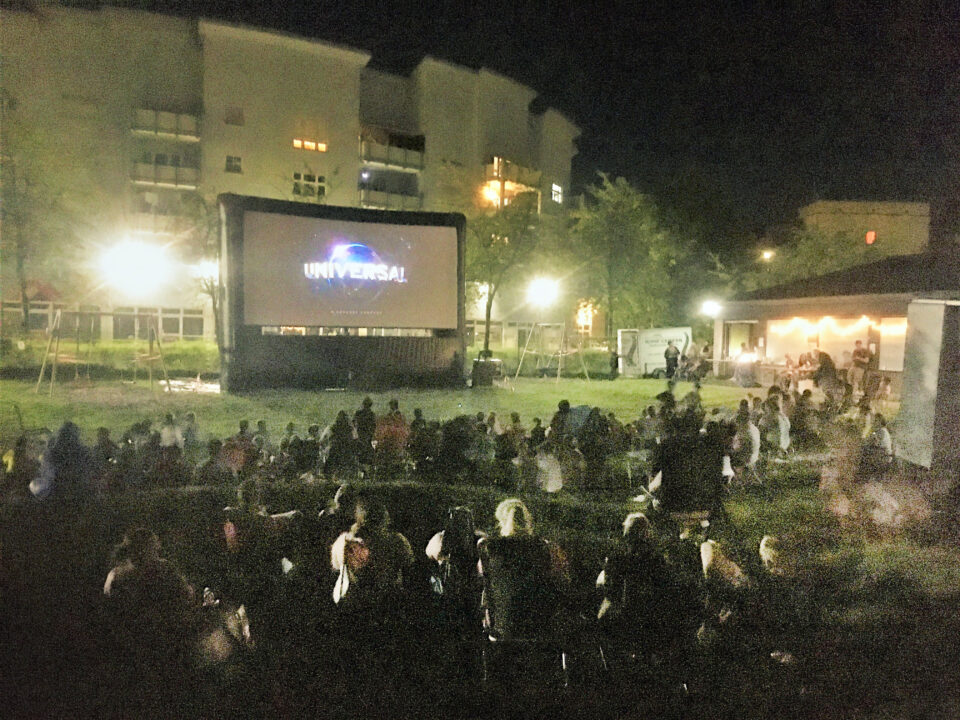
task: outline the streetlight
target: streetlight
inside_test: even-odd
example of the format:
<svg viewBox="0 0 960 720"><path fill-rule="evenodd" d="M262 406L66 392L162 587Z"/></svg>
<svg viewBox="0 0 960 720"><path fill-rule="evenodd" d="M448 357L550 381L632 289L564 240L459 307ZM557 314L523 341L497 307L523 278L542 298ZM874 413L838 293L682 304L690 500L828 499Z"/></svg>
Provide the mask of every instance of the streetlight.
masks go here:
<svg viewBox="0 0 960 720"><path fill-rule="evenodd" d="M761 255L761 259L766 262L771 261L775 255L775 251L768 249L762 251Z"/></svg>
<svg viewBox="0 0 960 720"><path fill-rule="evenodd" d="M714 300L705 300L701 306L701 312L702 314L712 318L717 318L722 310L722 307L720 303Z"/></svg>
<svg viewBox="0 0 960 720"><path fill-rule="evenodd" d="M545 308L553 304L557 299L559 295L559 282L555 279L540 277L532 280L529 284L526 297L528 302L540 308Z"/></svg>

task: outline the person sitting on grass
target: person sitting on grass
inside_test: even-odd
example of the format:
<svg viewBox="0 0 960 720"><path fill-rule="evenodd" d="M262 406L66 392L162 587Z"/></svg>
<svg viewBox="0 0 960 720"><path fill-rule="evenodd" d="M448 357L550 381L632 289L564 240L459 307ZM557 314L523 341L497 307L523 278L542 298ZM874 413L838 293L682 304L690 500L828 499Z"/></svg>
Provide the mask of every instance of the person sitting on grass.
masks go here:
<svg viewBox="0 0 960 720"><path fill-rule="evenodd" d="M394 619L401 605L400 593L413 562L413 553L409 542L405 536L390 529L390 516L382 502L372 497L363 497L357 501L355 508L355 521L349 531L341 534L334 543L331 552L331 567L338 575L333 598L340 608L356 615L359 619L376 624L380 621Z"/></svg>
<svg viewBox="0 0 960 720"><path fill-rule="evenodd" d="M71 421L65 421L51 440L43 454L41 462L41 478L48 477L50 486L49 490L61 496L76 496L86 490L93 467L91 451L80 441L80 428Z"/></svg>
<svg viewBox="0 0 960 720"><path fill-rule="evenodd" d="M93 474L101 485L109 487L117 465L119 461L120 449L118 445L111 440L109 428L99 427L97 431L97 440L92 450Z"/></svg>
<svg viewBox="0 0 960 720"><path fill-rule="evenodd" d="M624 521L621 544L606 559L597 583L604 596L597 615L602 631L615 642L625 642L639 650L659 650L680 640L695 614L696 594L683 587L679 580L675 578L662 553L657 547L653 529L646 515L640 512L628 514Z"/></svg>
<svg viewBox="0 0 960 720"><path fill-rule="evenodd" d="M479 603L481 586L478 571L479 550L477 544L487 536L476 528L472 511L466 507L454 507L449 510L443 529L434 535L428 543L425 552L428 558L436 563L431 579L431 587L441 602L444 622L458 629L465 636L473 636L479 628Z"/></svg>
<svg viewBox="0 0 960 720"><path fill-rule="evenodd" d="M130 646L138 658L151 657L164 662L171 651L176 656L185 652L190 633L194 629L195 615L194 590L182 575L168 561L161 558L159 540L155 533L145 528L137 528L128 532L115 553L115 565L108 573L103 589L114 626L122 643Z"/></svg>
<svg viewBox="0 0 960 720"><path fill-rule="evenodd" d="M115 565L108 573L103 589L110 652L106 655L116 687L121 690L115 701L122 717L163 717L191 696L191 682L200 622L199 610L192 587L170 562L162 558L159 538L147 528L136 528L127 533L115 554Z"/></svg>
<svg viewBox="0 0 960 720"><path fill-rule="evenodd" d="M208 443L208 457L197 470L196 479L199 485L220 485L232 481L234 476L231 470L223 460L223 442L217 438L211 438Z"/></svg>
<svg viewBox="0 0 960 720"><path fill-rule="evenodd" d="M484 585L482 603L484 629L492 635L506 638L538 636L551 631L563 620L562 613L570 581L569 568L565 553L556 545L536 536L530 511L520 499L512 498L503 501L496 507L497 535L479 542L480 561L479 566Z"/></svg>
<svg viewBox="0 0 960 720"><path fill-rule="evenodd" d="M892 438L883 415L875 412L872 416L867 436L862 443L858 465L856 471L856 480L863 482L882 479L889 473L894 463L894 451Z"/></svg>
<svg viewBox="0 0 960 720"><path fill-rule="evenodd" d="M546 441L546 429L542 426L542 421L539 417L535 417L532 419L533 425L530 431L528 442L531 449L535 451L541 445Z"/></svg>
<svg viewBox="0 0 960 720"><path fill-rule="evenodd" d="M742 482L749 483L759 482L759 476L757 472L757 463L760 457L761 439L759 428L753 423L750 413L741 409L735 419L736 432L731 445L730 457L732 466L737 478Z"/></svg>

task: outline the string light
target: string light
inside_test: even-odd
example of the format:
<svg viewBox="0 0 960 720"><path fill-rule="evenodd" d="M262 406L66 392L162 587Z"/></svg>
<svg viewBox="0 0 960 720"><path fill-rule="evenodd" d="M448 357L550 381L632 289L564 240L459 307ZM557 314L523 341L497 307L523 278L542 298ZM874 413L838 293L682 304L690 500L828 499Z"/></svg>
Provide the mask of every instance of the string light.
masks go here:
<svg viewBox="0 0 960 720"><path fill-rule="evenodd" d="M878 329L882 336L896 336L905 335L907 325L906 318L895 322L878 323L863 315L853 323L842 326L831 316L825 316L816 322L812 322L804 318L794 317L786 321L771 321L768 325L768 331L780 337L800 331L808 335L817 334L827 331L834 335L845 337L856 334L861 334L870 329Z"/></svg>

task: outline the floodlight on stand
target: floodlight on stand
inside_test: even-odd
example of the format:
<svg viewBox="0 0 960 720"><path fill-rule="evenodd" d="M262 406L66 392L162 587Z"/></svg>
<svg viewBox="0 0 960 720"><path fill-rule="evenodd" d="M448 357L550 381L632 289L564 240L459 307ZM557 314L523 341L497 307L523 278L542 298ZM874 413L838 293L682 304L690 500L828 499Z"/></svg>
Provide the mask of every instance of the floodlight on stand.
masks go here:
<svg viewBox="0 0 960 720"><path fill-rule="evenodd" d="M528 287L527 296L527 301L531 304L543 308L550 306L556 301L559 295L559 284L557 280L549 278L540 277L533 279Z"/></svg>
<svg viewBox="0 0 960 720"><path fill-rule="evenodd" d="M720 303L714 300L705 300L701 306L701 313L709 317L714 318L718 317L722 309Z"/></svg>
<svg viewBox="0 0 960 720"><path fill-rule="evenodd" d="M99 260L99 268L105 283L131 299L145 297L166 282L171 272L170 262L163 247L127 239L104 251Z"/></svg>

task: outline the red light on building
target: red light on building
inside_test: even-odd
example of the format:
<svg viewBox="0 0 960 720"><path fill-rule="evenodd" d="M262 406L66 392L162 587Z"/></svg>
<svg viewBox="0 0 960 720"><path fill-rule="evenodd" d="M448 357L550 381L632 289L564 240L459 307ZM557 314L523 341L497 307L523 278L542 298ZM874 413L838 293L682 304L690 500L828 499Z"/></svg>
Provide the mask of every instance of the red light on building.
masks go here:
<svg viewBox="0 0 960 720"><path fill-rule="evenodd" d="M865 238L865 242L867 245L871 245L875 243L876 239L876 231L866 231Z"/></svg>

